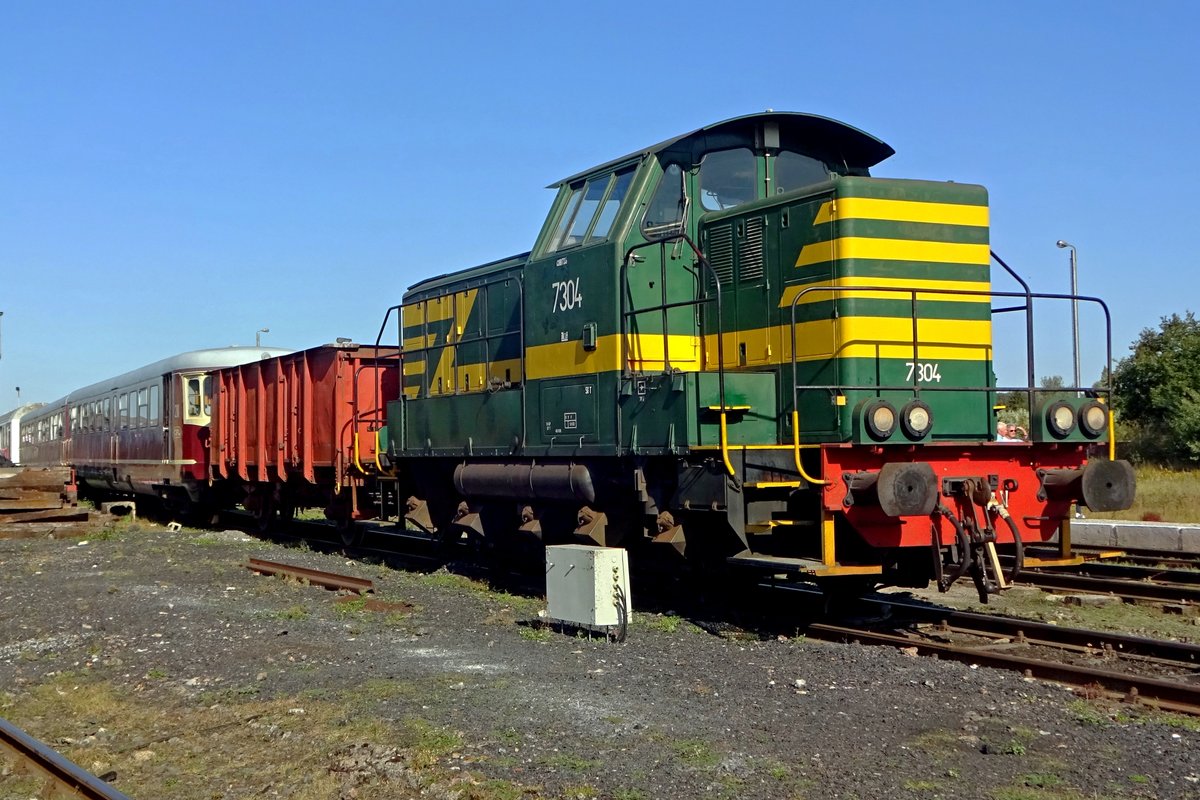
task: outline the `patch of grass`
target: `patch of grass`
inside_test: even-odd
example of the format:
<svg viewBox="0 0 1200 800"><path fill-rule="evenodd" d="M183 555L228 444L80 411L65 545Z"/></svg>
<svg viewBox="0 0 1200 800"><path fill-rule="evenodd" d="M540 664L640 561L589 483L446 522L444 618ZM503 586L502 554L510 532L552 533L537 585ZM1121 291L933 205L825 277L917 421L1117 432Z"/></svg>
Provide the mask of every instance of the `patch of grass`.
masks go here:
<svg viewBox="0 0 1200 800"><path fill-rule="evenodd" d="M493 779L476 784L467 786L460 796L461 800L519 800L529 795L526 788L506 780Z"/></svg>
<svg viewBox="0 0 1200 800"><path fill-rule="evenodd" d="M597 768L602 764L599 760L589 759L570 753L555 753L539 759L546 766L557 769L580 772Z"/></svg>
<svg viewBox="0 0 1200 800"><path fill-rule="evenodd" d="M616 790L613 794L614 800L649 800L649 796L639 789L631 788L627 789L624 788Z"/></svg>
<svg viewBox="0 0 1200 800"><path fill-rule="evenodd" d="M1084 795L1074 789L1068 788L1061 789L1024 786L1004 786L994 790L987 796L992 800L1084 800L1096 797L1095 795Z"/></svg>
<svg viewBox="0 0 1200 800"><path fill-rule="evenodd" d="M462 738L458 733L445 728L434 726L422 718L410 717L403 721L404 728L403 743L414 751L413 758L414 765L430 766L438 760L456 750L462 746Z"/></svg>
<svg viewBox="0 0 1200 800"><path fill-rule="evenodd" d="M945 730L932 730L921 733L909 740L910 746L927 754L939 755L958 748L961 744L956 733Z"/></svg>
<svg viewBox="0 0 1200 800"><path fill-rule="evenodd" d="M519 634L522 638L530 641L543 642L550 640L552 633L548 628L529 626L522 626L519 630Z"/></svg>
<svg viewBox="0 0 1200 800"><path fill-rule="evenodd" d="M589 800L600 796L598 790L591 786L586 784L580 785L570 785L565 787L562 791L562 797L566 800Z"/></svg>
<svg viewBox="0 0 1200 800"><path fill-rule="evenodd" d="M307 619L310 615L309 610L302 605L297 604L289 607L278 612L274 615L277 618L285 620L302 620Z"/></svg>
<svg viewBox="0 0 1200 800"><path fill-rule="evenodd" d="M937 791L940 787L937 782L929 780L906 780L903 785L906 790L917 792L928 792Z"/></svg>
<svg viewBox="0 0 1200 800"><path fill-rule="evenodd" d="M144 677L153 680L161 680L168 677L168 673L160 668L152 668L146 672Z"/></svg>
<svg viewBox="0 0 1200 800"><path fill-rule="evenodd" d="M648 628L670 634L676 633L683 621L680 617L672 615L660 615L656 614L648 618L643 615L643 619L646 620L645 624Z"/></svg>
<svg viewBox="0 0 1200 800"><path fill-rule="evenodd" d="M1147 784L1150 782L1150 778L1148 776L1139 774L1129 775L1129 780L1134 783L1141 784Z"/></svg>
<svg viewBox="0 0 1200 800"><path fill-rule="evenodd" d="M679 761L688 766L696 768L713 768L720 762L720 758L707 742L695 739L687 739L673 742L671 746Z"/></svg>
<svg viewBox="0 0 1200 800"><path fill-rule="evenodd" d="M1052 788L1062 786L1064 781L1061 777L1053 773L1030 773L1023 776L1022 780L1026 786L1037 788Z"/></svg>
<svg viewBox="0 0 1200 800"><path fill-rule="evenodd" d="M505 745L511 747L519 746L523 740L521 733L511 726L495 732L496 740Z"/></svg>
<svg viewBox="0 0 1200 800"><path fill-rule="evenodd" d="M1025 756L1027 752L1027 746L1022 742L1017 739L1012 739L1001 748L1000 752L1007 755Z"/></svg>

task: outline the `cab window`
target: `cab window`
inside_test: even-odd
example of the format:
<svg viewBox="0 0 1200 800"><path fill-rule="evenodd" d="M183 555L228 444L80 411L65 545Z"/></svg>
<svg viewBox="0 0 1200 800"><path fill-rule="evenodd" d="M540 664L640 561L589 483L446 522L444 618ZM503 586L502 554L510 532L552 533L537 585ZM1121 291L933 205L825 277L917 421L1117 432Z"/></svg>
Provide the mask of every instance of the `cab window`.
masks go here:
<svg viewBox="0 0 1200 800"><path fill-rule="evenodd" d="M621 205L632 182L634 171L631 167L616 174L607 197L603 202L587 240L589 242L600 240L607 237Z"/></svg>
<svg viewBox="0 0 1200 800"><path fill-rule="evenodd" d="M756 159L753 152L746 148L734 149L707 153L703 158L699 170L699 186L701 202L705 210L713 211L733 208L756 198Z"/></svg>
<svg viewBox="0 0 1200 800"><path fill-rule="evenodd" d="M830 176L830 171L824 162L818 159L791 151L781 151L774 161L775 179L774 184L776 193L781 193L828 180Z"/></svg>
<svg viewBox="0 0 1200 800"><path fill-rule="evenodd" d="M683 171L679 165L671 164L665 170L659 185L647 208L642 225L643 231L649 233L659 232L678 227L683 220L686 209L686 197L683 186Z"/></svg>
<svg viewBox="0 0 1200 800"><path fill-rule="evenodd" d="M563 214L556 229L555 233L546 251L553 252L561 248L567 230L575 216L583 194L583 184L572 189L572 193L564 206Z"/></svg>
<svg viewBox="0 0 1200 800"><path fill-rule="evenodd" d="M594 177L571 187L572 193L563 208L563 214L556 227L556 232L547 249L547 253L607 238L622 202L627 194L635 169L631 166L617 172Z"/></svg>

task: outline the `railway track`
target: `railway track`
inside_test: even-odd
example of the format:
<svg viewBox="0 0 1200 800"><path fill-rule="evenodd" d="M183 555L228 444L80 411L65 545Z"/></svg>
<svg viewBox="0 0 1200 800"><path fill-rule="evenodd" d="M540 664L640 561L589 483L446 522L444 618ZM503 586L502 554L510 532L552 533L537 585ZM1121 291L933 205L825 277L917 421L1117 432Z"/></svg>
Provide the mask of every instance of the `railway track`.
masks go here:
<svg viewBox="0 0 1200 800"><path fill-rule="evenodd" d="M813 622L805 630L811 638L910 648L921 654L1020 672L1028 677L1060 683L1086 690L1090 695L1137 701L1163 710L1200 715L1200 646L1123 634L1064 627L1028 620L959 611L880 597L869 601L888 607L894 617L884 625ZM333 526L319 522L300 522L281 537L297 536L358 557L393 559L426 567L445 565L445 553L414 553L412 548L429 550L429 537L391 533L368 527L362 545L346 549ZM1036 580L1063 580L1058 585L1069 591L1108 591L1067 584L1070 579L1114 582L1127 586L1149 583L1140 569L1129 570L1098 562L1084 566L1096 574L1075 575L1050 571L1028 572ZM1200 591L1200 572L1177 576L1178 571L1157 569L1156 574L1178 579L1176 584ZM778 584L760 584L765 589L783 589L811 596L810 589ZM1179 596L1149 597L1154 585L1139 598L1184 602ZM401 539L409 545L403 553L394 549Z"/></svg>
<svg viewBox="0 0 1200 800"><path fill-rule="evenodd" d="M915 650L917 654L1018 671L1032 678L1052 681L1087 690L1090 695L1136 701L1163 710L1200 715L1200 646L1108 632L1063 627L1026 620L960 611L884 599L870 601L888 608L894 617L885 623L839 624L821 622L810 625L806 634L819 639L881 645Z"/></svg>
<svg viewBox="0 0 1200 800"><path fill-rule="evenodd" d="M14 756L18 764L33 770L44 777L46 782L39 796L46 797L73 797L85 800L130 800L126 795L67 759L56 751L5 720L0 719L0 751Z"/></svg>
<svg viewBox="0 0 1200 800"><path fill-rule="evenodd" d="M1077 567L1028 570L1022 573L1017 582L1051 591L1061 591L1097 594L1110 594L1126 600L1175 604L1189 604L1200 603L1200 571L1162 567L1157 565L1137 564L1117 564L1098 561L1086 563Z"/></svg>

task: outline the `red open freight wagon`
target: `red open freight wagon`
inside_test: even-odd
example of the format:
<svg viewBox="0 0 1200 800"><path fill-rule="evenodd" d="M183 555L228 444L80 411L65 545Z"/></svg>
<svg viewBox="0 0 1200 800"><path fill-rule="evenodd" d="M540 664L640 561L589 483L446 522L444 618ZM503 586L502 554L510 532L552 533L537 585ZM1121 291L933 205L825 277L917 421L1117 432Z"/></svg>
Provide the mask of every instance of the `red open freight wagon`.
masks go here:
<svg viewBox="0 0 1200 800"><path fill-rule="evenodd" d="M210 446L213 484L229 494L227 502L241 502L266 527L277 513L290 518L297 507L324 507L329 518L342 522L373 517L377 510L365 496L373 478L381 472L378 460L380 431L385 427L385 403L398 395L400 361L396 349L337 343L215 371Z"/></svg>

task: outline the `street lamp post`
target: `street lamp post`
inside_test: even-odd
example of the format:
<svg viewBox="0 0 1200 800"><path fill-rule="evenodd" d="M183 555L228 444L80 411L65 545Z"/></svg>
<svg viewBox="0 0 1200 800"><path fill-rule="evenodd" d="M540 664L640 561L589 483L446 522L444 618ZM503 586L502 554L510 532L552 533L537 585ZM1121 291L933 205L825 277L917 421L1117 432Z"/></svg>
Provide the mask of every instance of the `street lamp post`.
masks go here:
<svg viewBox="0 0 1200 800"><path fill-rule="evenodd" d="M2 358L2 337L0 337L0 358ZM3 318L4 312L3 311L0 311L0 321L2 321L2 316Z"/></svg>
<svg viewBox="0 0 1200 800"><path fill-rule="evenodd" d="M1059 248L1070 248L1070 269L1072 304L1073 358L1074 374L1074 386L1077 390L1081 386L1079 344L1078 293L1077 268L1077 251L1074 245L1064 240L1059 239L1055 245Z"/></svg>
<svg viewBox="0 0 1200 800"><path fill-rule="evenodd" d="M261 334L265 333L269 333L269 328L263 328L256 331L255 337L256 335L255 346L256 348L261 347Z"/></svg>

